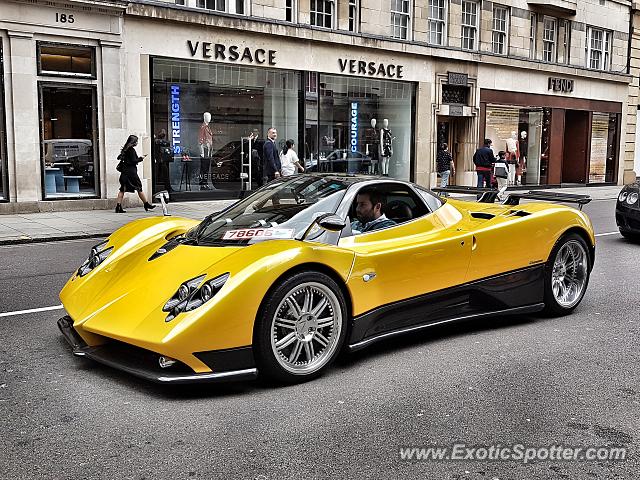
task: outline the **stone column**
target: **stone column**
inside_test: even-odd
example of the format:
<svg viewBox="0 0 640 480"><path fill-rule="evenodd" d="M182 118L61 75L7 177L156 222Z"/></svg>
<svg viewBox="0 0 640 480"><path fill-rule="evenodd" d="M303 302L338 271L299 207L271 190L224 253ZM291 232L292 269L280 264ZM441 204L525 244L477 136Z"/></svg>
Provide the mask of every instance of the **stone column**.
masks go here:
<svg viewBox="0 0 640 480"><path fill-rule="evenodd" d="M636 177L640 175L640 171L634 171L634 158L639 155L638 150L640 147L636 142L637 117L639 98L638 100L640 86L639 82L640 70L640 2L634 1L632 5L632 13L631 20L632 24L629 57L629 72L631 75L631 82L629 86L629 93L628 102L626 110L626 131L623 131L624 139L625 151L620 154L620 162L623 163L623 178L618 180L626 184L635 181Z"/></svg>
<svg viewBox="0 0 640 480"><path fill-rule="evenodd" d="M101 134L99 165L101 174L100 178L102 198L114 198L117 194L119 187L119 173L116 168L118 154L127 136L124 123L124 95L121 76L123 71L120 42L114 42L100 41L102 62L101 67L101 98L99 116L99 130Z"/></svg>
<svg viewBox="0 0 640 480"><path fill-rule="evenodd" d="M40 130L38 102L38 92L36 78L36 47L32 33L15 31L8 31L10 48L5 51L7 62L9 67L5 73L10 80L10 84L8 100L11 104L13 123L8 123L7 128L12 130L12 135L8 135L9 167L9 172L13 173L10 188L12 194L17 202L37 201L42 199L42 163L40 157Z"/></svg>

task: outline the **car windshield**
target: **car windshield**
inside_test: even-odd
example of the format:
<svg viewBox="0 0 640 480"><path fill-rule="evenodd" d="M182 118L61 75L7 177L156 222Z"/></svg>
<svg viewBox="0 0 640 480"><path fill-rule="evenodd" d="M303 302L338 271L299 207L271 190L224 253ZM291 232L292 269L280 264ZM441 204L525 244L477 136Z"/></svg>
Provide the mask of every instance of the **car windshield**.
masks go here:
<svg viewBox="0 0 640 480"><path fill-rule="evenodd" d="M218 246L223 245L245 245L270 239L289 239L300 238L318 215L322 213L335 213L350 183L336 178L301 175L286 178L270 183L245 199L235 204L225 211L207 218L186 234L186 239L200 245Z"/></svg>

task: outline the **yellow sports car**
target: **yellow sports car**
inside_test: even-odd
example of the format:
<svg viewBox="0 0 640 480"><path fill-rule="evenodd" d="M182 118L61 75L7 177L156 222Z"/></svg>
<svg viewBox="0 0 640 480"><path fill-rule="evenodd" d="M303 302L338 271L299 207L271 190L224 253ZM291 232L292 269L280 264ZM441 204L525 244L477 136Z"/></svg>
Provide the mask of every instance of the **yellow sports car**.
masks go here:
<svg viewBox="0 0 640 480"><path fill-rule="evenodd" d="M147 218L128 223L93 250L59 294L67 314L57 323L75 353L155 382L178 383L253 378L259 374L283 382L305 381L324 372L342 349L356 350L383 339L445 322L542 311L557 315L574 310L585 293L594 260L595 240L591 222L582 211L558 204L534 202L518 205L521 198L553 199L585 203L589 198L537 193L512 194L502 203L468 202L442 197L412 183L384 178L337 175L300 175L273 181L251 195L199 222L170 216Z"/></svg>

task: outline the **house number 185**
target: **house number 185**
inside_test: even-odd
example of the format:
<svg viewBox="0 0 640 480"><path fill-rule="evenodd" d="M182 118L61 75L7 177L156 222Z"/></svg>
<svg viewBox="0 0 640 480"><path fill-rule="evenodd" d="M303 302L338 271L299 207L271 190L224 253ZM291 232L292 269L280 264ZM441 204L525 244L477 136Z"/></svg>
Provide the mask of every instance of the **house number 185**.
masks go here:
<svg viewBox="0 0 640 480"><path fill-rule="evenodd" d="M56 12L56 22L61 23L74 23L75 19L73 14L68 14Z"/></svg>

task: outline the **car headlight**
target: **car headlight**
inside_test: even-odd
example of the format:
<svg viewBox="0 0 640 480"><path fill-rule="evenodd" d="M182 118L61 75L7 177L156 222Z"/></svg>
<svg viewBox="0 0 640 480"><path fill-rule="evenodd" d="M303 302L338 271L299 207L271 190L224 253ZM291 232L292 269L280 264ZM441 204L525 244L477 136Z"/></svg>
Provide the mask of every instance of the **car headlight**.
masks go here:
<svg viewBox="0 0 640 480"><path fill-rule="evenodd" d="M637 192L633 192L629 193L626 199L626 203L630 205L632 205L636 203L638 201L639 195Z"/></svg>
<svg viewBox="0 0 640 480"><path fill-rule="evenodd" d="M169 313L165 319L166 322L171 321L181 313L191 311L201 306L213 297L219 291L229 278L230 274L226 273L211 280L203 282L207 275L202 275L181 284L175 294L167 301L162 310Z"/></svg>
<svg viewBox="0 0 640 480"><path fill-rule="evenodd" d="M627 191L622 191L619 195L618 199L620 202L624 202L627 199L628 193Z"/></svg>
<svg viewBox="0 0 640 480"><path fill-rule="evenodd" d="M105 248L108 243L108 239L92 247L89 257L82 264L77 271L77 275L81 277L87 274L101 264L110 254L113 250L114 247Z"/></svg>

